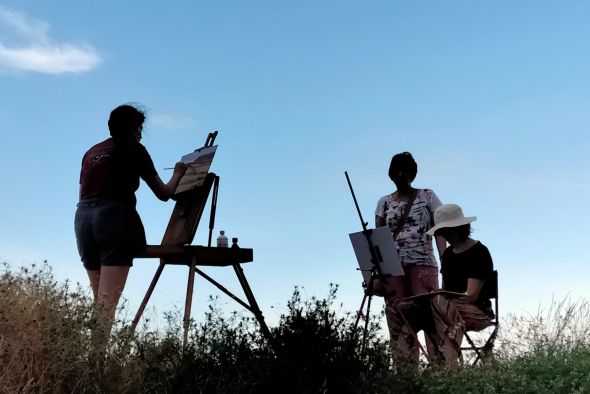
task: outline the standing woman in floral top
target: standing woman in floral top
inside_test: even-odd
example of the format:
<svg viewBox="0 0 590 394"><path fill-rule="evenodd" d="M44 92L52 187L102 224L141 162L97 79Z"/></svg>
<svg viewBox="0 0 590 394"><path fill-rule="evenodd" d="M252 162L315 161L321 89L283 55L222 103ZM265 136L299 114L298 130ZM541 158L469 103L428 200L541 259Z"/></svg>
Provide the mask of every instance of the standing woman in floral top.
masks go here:
<svg viewBox="0 0 590 394"><path fill-rule="evenodd" d="M397 286L395 294L385 297L386 304L390 305L398 297L404 297L428 292L438 289L438 266L434 254L432 237L426 233L434 224L434 211L443 204L431 189L415 189L411 184L417 175L417 164L409 151L393 155L388 173L396 188L395 192L379 199L375 213L375 227L389 226L405 273L405 280L401 287ZM446 241L441 237L435 237L438 253L440 257L446 248ZM389 326L391 326L389 308L385 308ZM403 215L410 203L409 212L404 220ZM427 343L430 351L432 345Z"/></svg>

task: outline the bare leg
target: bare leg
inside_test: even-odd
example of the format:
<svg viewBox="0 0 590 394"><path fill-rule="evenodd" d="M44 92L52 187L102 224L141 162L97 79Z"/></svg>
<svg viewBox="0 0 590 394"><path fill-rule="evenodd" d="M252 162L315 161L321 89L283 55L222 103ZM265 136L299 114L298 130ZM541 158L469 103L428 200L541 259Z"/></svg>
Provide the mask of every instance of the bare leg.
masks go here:
<svg viewBox="0 0 590 394"><path fill-rule="evenodd" d="M102 369L103 358L108 344L118 302L122 293L129 271L130 266L102 266L98 275L92 275L89 270L89 275L95 296L95 304L98 315L97 325L93 331L93 341L98 371ZM94 282L98 278L98 283L97 290L94 289Z"/></svg>
<svg viewBox="0 0 590 394"><path fill-rule="evenodd" d="M94 303L96 304L98 300L98 292L100 280L101 273L100 269L96 270L87 270L87 272L92 290L93 292L94 299Z"/></svg>
<svg viewBox="0 0 590 394"><path fill-rule="evenodd" d="M116 309L118 303L126 282L130 266L104 266L101 268L100 281L98 291L98 300L97 304L101 306L103 322L109 333L114 320Z"/></svg>

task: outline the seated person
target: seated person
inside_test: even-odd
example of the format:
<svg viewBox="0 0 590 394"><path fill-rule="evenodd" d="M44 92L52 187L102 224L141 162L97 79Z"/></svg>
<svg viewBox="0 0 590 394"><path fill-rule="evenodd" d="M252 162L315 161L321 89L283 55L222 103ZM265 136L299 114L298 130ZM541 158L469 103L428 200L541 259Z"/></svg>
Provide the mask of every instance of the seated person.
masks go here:
<svg viewBox="0 0 590 394"><path fill-rule="evenodd" d="M488 249L480 242L470 238L471 228L470 224L476 217L465 217L460 207L454 204L445 204L437 209L434 216L435 226L427 232L431 235L441 235L450 245L443 254L441 261L442 289L458 293L464 293L465 297L452 297L442 294L436 295L428 302L402 300L396 305L392 305L390 328L393 350L404 354L409 352L415 340L414 332L423 328L436 344L447 365L452 366L457 364L459 351L465 331L472 330L478 331L490 326L493 315L491 308L489 283L487 280L493 272L493 262Z"/></svg>
<svg viewBox="0 0 590 394"><path fill-rule="evenodd" d="M465 331L479 331L491 325L491 320L494 316L491 308L490 295L493 291L488 280L493 272L493 264L491 256L486 246L470 237L471 229L470 223L477 217L464 217L461 208L454 204L448 204L440 207L435 213L435 225L428 233L443 236L450 245L442 255L441 269L443 288L445 290L466 294L465 297L451 298L441 295L435 296L432 301L432 309L439 349L442 353L448 365L453 365L457 363L458 355Z"/></svg>

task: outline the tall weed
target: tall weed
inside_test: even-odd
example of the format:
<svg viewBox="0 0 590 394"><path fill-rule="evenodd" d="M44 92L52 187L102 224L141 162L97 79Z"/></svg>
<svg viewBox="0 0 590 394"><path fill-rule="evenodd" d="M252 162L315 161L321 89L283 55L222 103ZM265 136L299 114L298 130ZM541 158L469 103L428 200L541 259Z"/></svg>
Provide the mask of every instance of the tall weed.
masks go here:
<svg viewBox="0 0 590 394"><path fill-rule="evenodd" d="M353 313L342 312L342 306L336 304L337 286L331 285L326 297L303 299L297 287L276 327L270 327L273 339L270 343L261 333L256 320L248 314L222 313L215 299L211 299L209 310L200 322L191 321L188 342L184 344L180 310L165 314L165 326L157 331L145 324L132 335L129 331L129 322L120 311L106 355L95 354L92 344L92 331L95 325L92 301L85 289L55 280L49 267L45 265L13 271L6 265L0 277L0 393L248 393L271 392L294 393L577 393L590 392L590 305L584 300L555 302L547 309L530 316L510 316L501 320L501 332L492 360L477 367L464 366L456 370L428 367L415 374L393 374L387 340L380 329L383 315L370 316L364 347L361 327L355 327Z"/></svg>
<svg viewBox="0 0 590 394"><path fill-rule="evenodd" d="M56 393L81 390L87 385L86 377L87 361L92 347L90 333L94 324L92 304L85 292L78 288L72 289L69 281L62 284L56 283L48 266L25 268L14 274L6 265L0 279L0 379L2 392L39 392Z"/></svg>

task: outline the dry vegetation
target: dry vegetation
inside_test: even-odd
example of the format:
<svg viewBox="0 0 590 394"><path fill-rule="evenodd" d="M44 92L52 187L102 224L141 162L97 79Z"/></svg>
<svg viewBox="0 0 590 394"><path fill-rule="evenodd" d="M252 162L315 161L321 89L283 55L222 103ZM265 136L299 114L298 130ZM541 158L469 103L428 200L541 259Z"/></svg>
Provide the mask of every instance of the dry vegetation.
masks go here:
<svg viewBox="0 0 590 394"><path fill-rule="evenodd" d="M126 321L119 320L105 358L93 353L91 332L94 325L92 304L87 292L69 284L56 282L47 266L12 271L6 266L0 278L0 393L117 393L268 392L301 393L393 392L430 393L555 393L590 392L590 306L585 300L557 302L533 316L510 317L502 321L503 328L493 359L484 365L451 371L440 368L426 368L419 374L392 374L386 340L379 329L382 318L376 315L371 322L366 348L363 353L359 333L354 327L352 315L335 313L336 286L331 286L327 299L302 300L297 288L288 304L288 311L272 329L277 351L273 351L262 337L252 319L235 314L224 316L213 304L201 323L192 325L188 347L182 347L181 320L177 313L166 314L167 326L157 332L143 326L134 337L128 334Z"/></svg>

